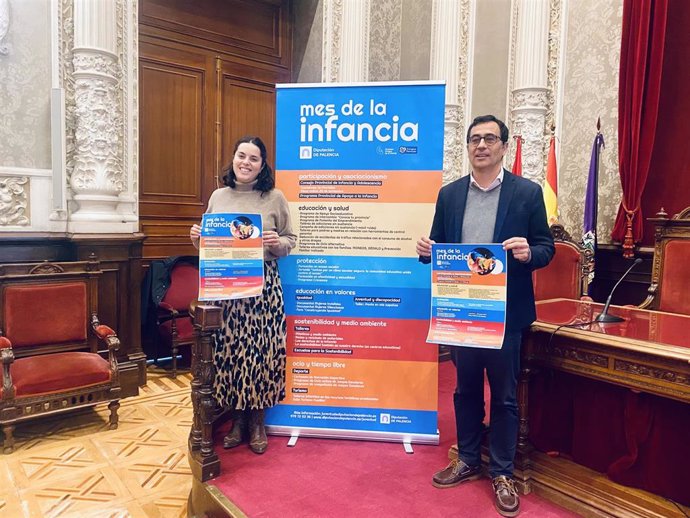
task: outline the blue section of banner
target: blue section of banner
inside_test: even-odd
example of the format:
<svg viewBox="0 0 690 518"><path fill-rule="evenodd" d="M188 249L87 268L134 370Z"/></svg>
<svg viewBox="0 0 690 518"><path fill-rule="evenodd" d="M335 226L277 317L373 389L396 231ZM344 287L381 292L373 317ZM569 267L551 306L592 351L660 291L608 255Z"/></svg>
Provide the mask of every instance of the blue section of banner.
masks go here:
<svg viewBox="0 0 690 518"><path fill-rule="evenodd" d="M303 87L277 88L277 113L276 132L279 137L277 141L276 170L441 170L443 166L443 132L445 101L445 84L416 85L412 84L380 85L373 84L368 85L333 87Z"/></svg>
<svg viewBox="0 0 690 518"><path fill-rule="evenodd" d="M461 244L456 245L448 244L437 244L433 246L433 269L441 271L446 270L460 272L469 272L470 268L469 264L473 262L478 258L500 258L504 256L505 252L499 244ZM497 259L492 273L498 274L505 271L506 265L504 261Z"/></svg>
<svg viewBox="0 0 690 518"><path fill-rule="evenodd" d="M281 405L266 409L266 416L271 425L278 426L331 429L340 429L399 433L437 434L437 412L395 409L319 406Z"/></svg>
<svg viewBox="0 0 690 518"><path fill-rule="evenodd" d="M420 263L417 258L337 256L316 256L292 255L280 260L280 270L282 283L295 285L310 284L317 284L322 287L343 286L383 286L393 284L399 287L429 289L429 265Z"/></svg>
<svg viewBox="0 0 690 518"><path fill-rule="evenodd" d="M325 289L321 286L307 285L292 286L283 283L285 294L285 306L287 315L297 315L301 316L310 315L341 317L351 318L356 317L386 319L404 318L409 319L427 319L430 311L428 289L393 288L388 286L372 287L342 288Z"/></svg>
<svg viewBox="0 0 690 518"><path fill-rule="evenodd" d="M260 214L254 214L221 213L217 214L202 214L202 236L207 237L231 237L243 239L260 237L262 230L262 219ZM249 233L240 236L239 229L245 230Z"/></svg>
<svg viewBox="0 0 690 518"><path fill-rule="evenodd" d="M481 300L475 299L447 298L443 297L434 297L432 301L432 307L440 306L451 309L457 309L461 308L469 310L486 311L505 311L506 303L503 301Z"/></svg>
<svg viewBox="0 0 690 518"><path fill-rule="evenodd" d="M471 310L459 308L457 309L453 309L438 302L432 309L432 317L446 318L450 318L458 320L492 322L504 322L505 311L486 311L473 309Z"/></svg>

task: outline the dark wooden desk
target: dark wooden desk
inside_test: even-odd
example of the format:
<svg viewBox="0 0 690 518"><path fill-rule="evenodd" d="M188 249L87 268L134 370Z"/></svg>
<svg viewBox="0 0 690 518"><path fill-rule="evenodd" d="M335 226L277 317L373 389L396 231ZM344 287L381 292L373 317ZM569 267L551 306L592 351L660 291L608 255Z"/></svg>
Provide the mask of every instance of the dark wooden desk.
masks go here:
<svg viewBox="0 0 690 518"><path fill-rule="evenodd" d="M587 516L682 517L682 513L671 502L650 493L615 484L604 475L560 458L554 458L534 450L529 443L529 381L535 372L549 369L597 380L690 404L690 316L658 312L625 307L611 307L609 312L626 318L623 323L589 324L602 310L602 304L566 299L554 299L537 303L537 321L532 326L523 343L523 360L519 391L520 417L519 451L516 464L520 471L516 474L526 491L533 490Z"/></svg>

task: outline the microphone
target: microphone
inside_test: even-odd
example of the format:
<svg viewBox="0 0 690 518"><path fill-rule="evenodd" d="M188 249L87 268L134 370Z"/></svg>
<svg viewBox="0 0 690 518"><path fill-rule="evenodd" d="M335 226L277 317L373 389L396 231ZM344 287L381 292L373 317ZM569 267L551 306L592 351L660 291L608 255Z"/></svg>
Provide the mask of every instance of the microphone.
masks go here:
<svg viewBox="0 0 690 518"><path fill-rule="evenodd" d="M625 272L620 278L618 282L615 284L608 297L602 312L595 318L594 322L605 323L609 323L622 322L626 320L621 317L614 315L608 314L609 306L611 302L612 296L614 292L618 286L622 281L630 272L634 267L642 262L642 258L637 258L629 268Z"/></svg>

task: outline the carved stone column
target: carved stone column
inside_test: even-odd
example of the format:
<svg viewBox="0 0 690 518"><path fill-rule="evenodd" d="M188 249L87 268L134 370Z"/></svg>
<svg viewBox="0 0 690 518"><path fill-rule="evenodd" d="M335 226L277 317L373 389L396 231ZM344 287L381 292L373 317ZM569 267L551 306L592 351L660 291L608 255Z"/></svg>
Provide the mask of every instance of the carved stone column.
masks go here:
<svg viewBox="0 0 690 518"><path fill-rule="evenodd" d="M432 10L432 20L430 80L446 80L446 100L444 138L444 184L462 176L465 152L464 129L466 125L466 107L458 100L467 98L467 61L469 0L434 0Z"/></svg>
<svg viewBox="0 0 690 518"><path fill-rule="evenodd" d="M323 5L324 27L323 41L324 47L322 66L323 70L322 76L323 82L366 82L368 78L369 20L370 0L345 1L341 0L325 0Z"/></svg>
<svg viewBox="0 0 690 518"><path fill-rule="evenodd" d="M515 135L522 135L523 140L522 157L523 176L543 184L545 164L545 146L549 143L545 137L552 121L546 121L548 106L548 91L547 72L549 52L548 42L550 22L549 2L541 0L519 0L515 3L517 10L517 27L514 54L514 73L511 97L511 107L512 127Z"/></svg>
<svg viewBox="0 0 690 518"><path fill-rule="evenodd" d="M74 0L73 7L74 38L72 52L73 116L72 153L70 157L69 185L72 192L70 208L70 230L74 232L133 232L137 223L135 185L127 175L137 171L133 166L131 133L135 131L131 114L135 108L133 87L136 80L132 73L133 61L136 57L135 30L136 2L117 0L94 1L90 0Z"/></svg>

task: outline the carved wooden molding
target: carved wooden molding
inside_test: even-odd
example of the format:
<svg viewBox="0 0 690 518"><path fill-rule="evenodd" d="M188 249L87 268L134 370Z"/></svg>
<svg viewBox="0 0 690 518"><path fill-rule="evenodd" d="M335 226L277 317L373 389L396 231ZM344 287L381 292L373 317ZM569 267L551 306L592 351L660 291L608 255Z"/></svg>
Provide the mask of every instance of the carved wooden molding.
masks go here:
<svg viewBox="0 0 690 518"><path fill-rule="evenodd" d="M64 268L57 264L49 263L45 263L37 266L30 270L29 275L51 274L60 273L64 273Z"/></svg>
<svg viewBox="0 0 690 518"><path fill-rule="evenodd" d="M608 357L601 355L579 350L575 348L561 346L557 346L550 349L550 354L556 356L566 359L580 362L606 368L608 365Z"/></svg>
<svg viewBox="0 0 690 518"><path fill-rule="evenodd" d="M669 382L683 384L690 386L690 375L666 369L659 368L624 360L616 359L614 362L614 369L616 370Z"/></svg>

